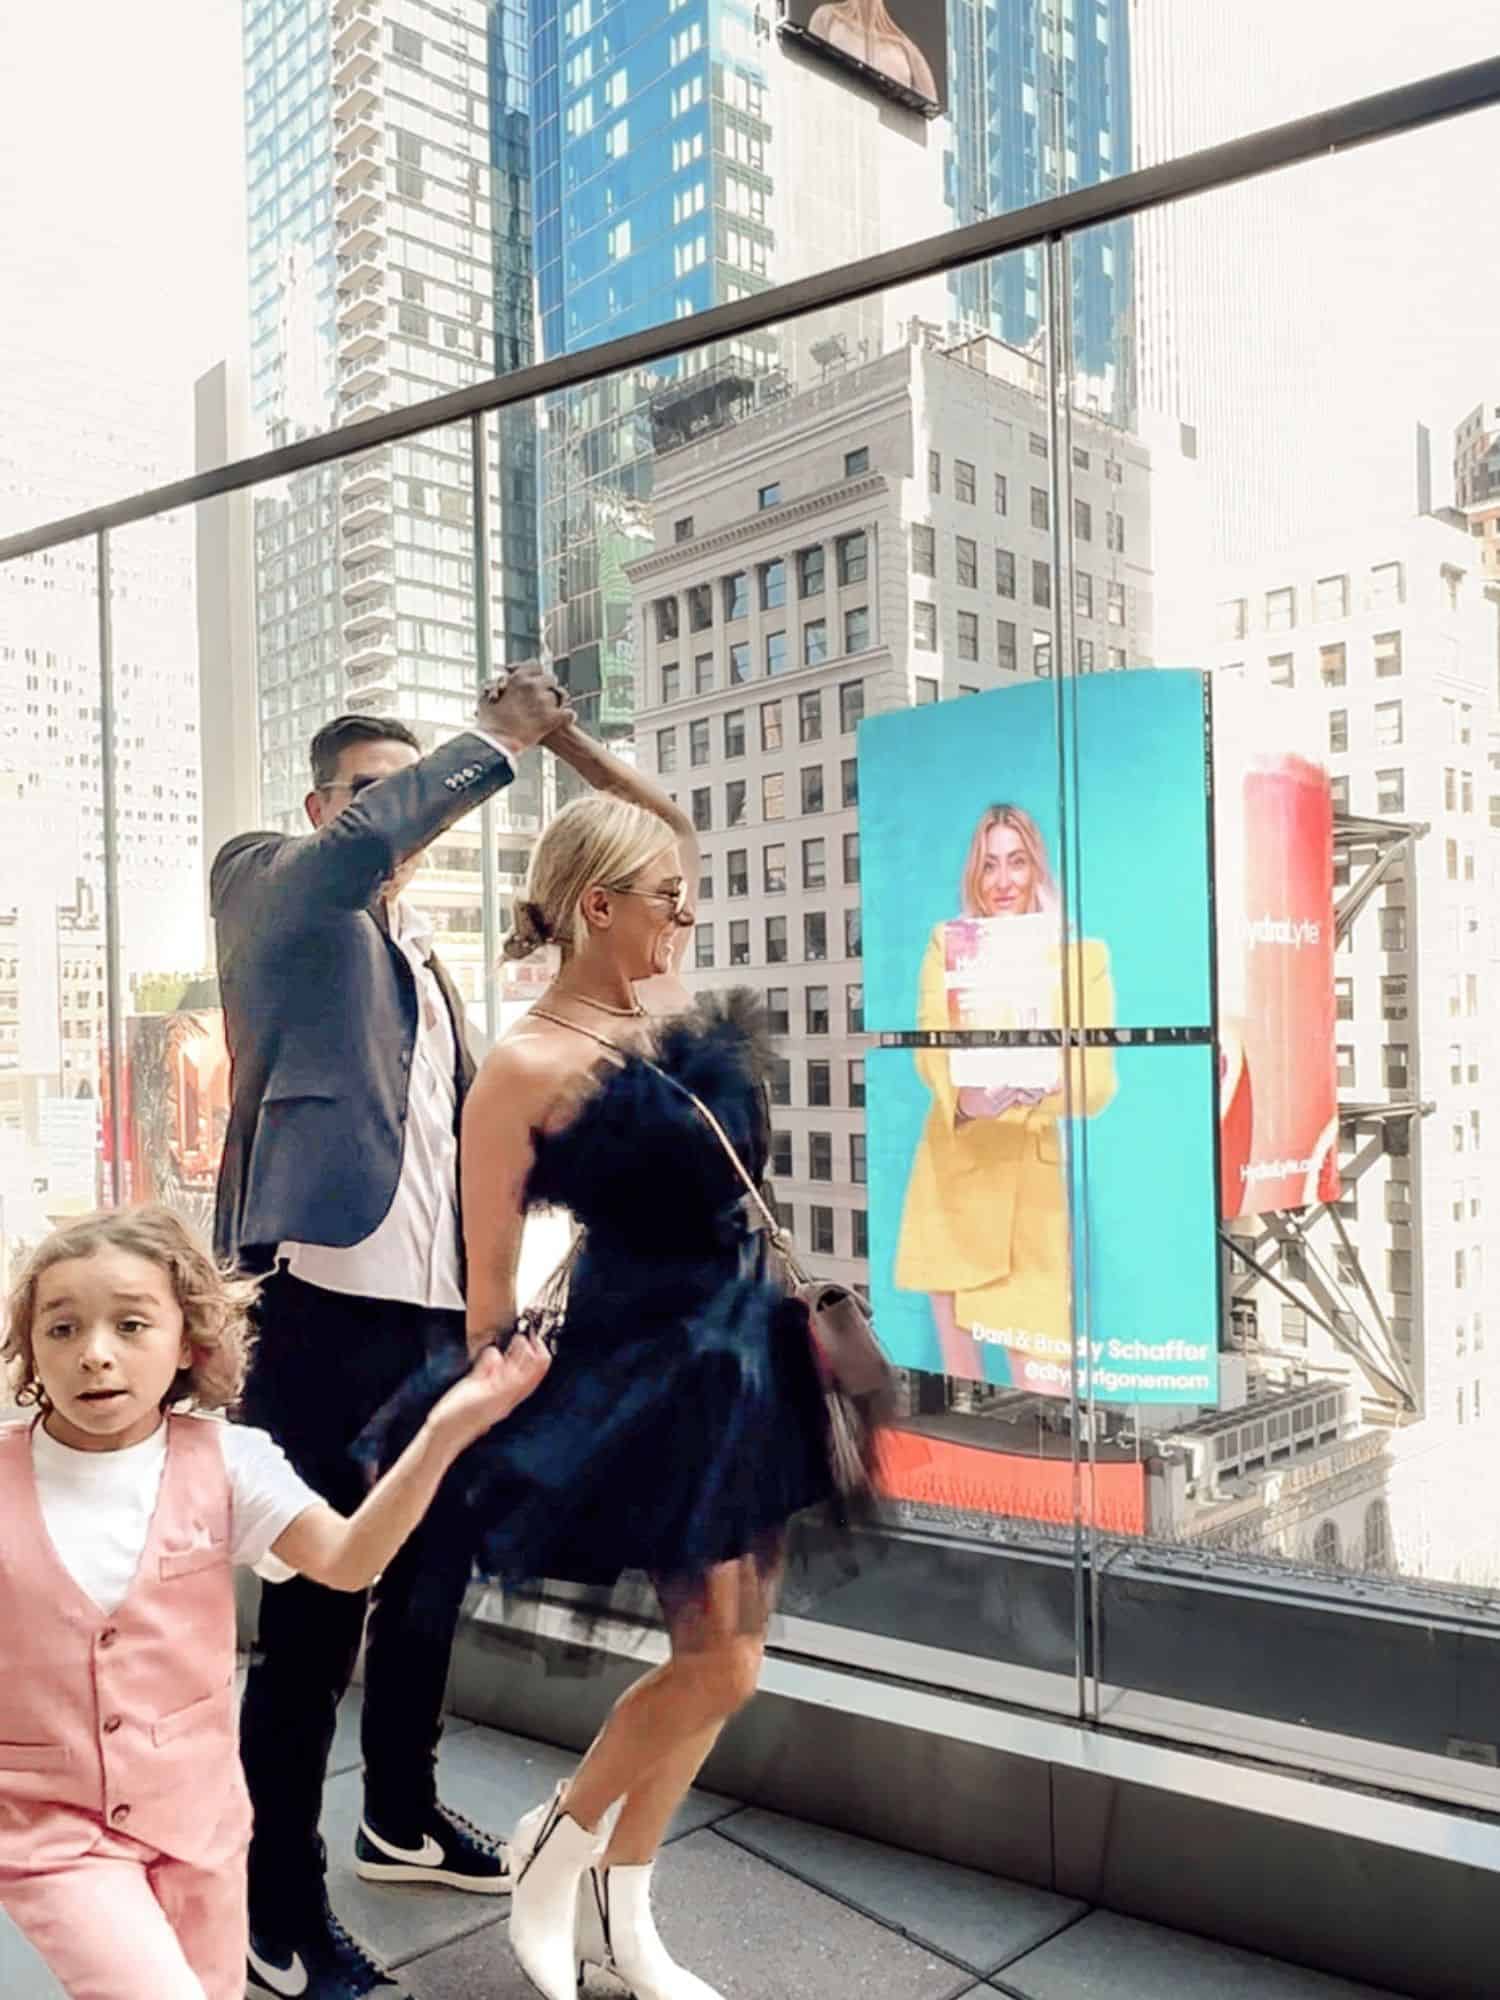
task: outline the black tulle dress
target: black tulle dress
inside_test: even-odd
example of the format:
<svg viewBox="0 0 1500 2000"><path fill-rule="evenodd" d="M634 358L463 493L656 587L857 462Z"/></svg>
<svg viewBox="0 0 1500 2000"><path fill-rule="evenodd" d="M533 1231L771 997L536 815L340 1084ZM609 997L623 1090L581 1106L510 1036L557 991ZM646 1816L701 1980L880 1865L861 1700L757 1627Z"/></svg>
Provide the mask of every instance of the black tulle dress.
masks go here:
<svg viewBox="0 0 1500 2000"><path fill-rule="evenodd" d="M769 1550L794 1515L835 1497L823 1392L802 1308L787 1299L746 1212L743 1186L695 1107L645 1061L627 1054L621 1067L603 1056L595 1088L565 1130L539 1137L526 1205L567 1208L586 1231L550 1371L532 1398L469 1449L450 1474L435 1510L446 1529L469 1533L481 1570L509 1581L546 1577L599 1587L631 1570L681 1580L732 1559ZM652 1060L710 1106L758 1182L769 1145L764 1087L769 1051L760 1004L748 993L707 998L658 1032ZM404 1394L371 1434L374 1455L389 1464L446 1382L431 1372Z"/></svg>

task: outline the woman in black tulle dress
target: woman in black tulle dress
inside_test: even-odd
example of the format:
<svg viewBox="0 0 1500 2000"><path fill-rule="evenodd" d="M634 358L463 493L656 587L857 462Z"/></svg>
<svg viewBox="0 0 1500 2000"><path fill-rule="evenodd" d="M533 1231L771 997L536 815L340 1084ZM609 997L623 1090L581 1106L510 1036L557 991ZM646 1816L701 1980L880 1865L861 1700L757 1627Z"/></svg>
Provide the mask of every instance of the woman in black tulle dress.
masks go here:
<svg viewBox="0 0 1500 2000"><path fill-rule="evenodd" d="M536 1395L464 1462L463 1501L491 1574L609 1584L627 1569L647 1571L658 1588L672 1656L625 1693L569 1785L523 1820L513 1843L512 1942L525 1974L546 2000L572 2000L581 1963L606 1964L640 2000L715 2000L708 1987L669 1958L650 1916L651 1867L667 1825L725 1722L753 1693L790 1517L834 1493L822 1389L803 1314L771 1272L730 1161L680 1084L707 1102L757 1180L766 1159L764 1029L750 995L698 1003L664 1022L647 1014L637 993L671 979L690 925L699 864L691 825L664 795L575 730L550 744L600 790L564 810L542 836L506 954L517 958L550 941L561 947L561 971L543 999L490 1053L466 1103L462 1158L471 1347L503 1337L516 1318L516 1273L524 1216L534 1205L566 1206L585 1230L552 1368Z"/></svg>

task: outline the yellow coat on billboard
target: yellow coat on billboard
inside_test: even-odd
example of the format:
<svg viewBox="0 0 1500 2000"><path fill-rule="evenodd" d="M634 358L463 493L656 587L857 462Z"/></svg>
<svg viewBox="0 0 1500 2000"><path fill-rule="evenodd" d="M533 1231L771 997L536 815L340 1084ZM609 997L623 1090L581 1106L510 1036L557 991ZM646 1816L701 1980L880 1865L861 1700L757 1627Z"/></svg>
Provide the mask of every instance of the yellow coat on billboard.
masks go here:
<svg viewBox="0 0 1500 2000"><path fill-rule="evenodd" d="M1039 1099L990 1113L982 1092L962 1091L954 1084L950 1051L924 1050L915 1059L933 1101L908 1184L895 1270L898 1288L932 1294L947 1370L976 1380L985 1374L977 1347L989 1343L1018 1353L1067 1354L1069 1337L1067 1188L1062 1123L1065 1116L1096 1116L1112 1101L1116 1086L1113 1051L1105 1048L1070 1052L1069 1091L1057 1087ZM1114 1026L1114 1000L1108 949L1102 941L1086 940L1057 949L1053 957L1060 989L1065 970L1075 1016L1089 1029ZM945 925L936 927L922 965L917 1022L924 1031L951 1027L945 978Z"/></svg>

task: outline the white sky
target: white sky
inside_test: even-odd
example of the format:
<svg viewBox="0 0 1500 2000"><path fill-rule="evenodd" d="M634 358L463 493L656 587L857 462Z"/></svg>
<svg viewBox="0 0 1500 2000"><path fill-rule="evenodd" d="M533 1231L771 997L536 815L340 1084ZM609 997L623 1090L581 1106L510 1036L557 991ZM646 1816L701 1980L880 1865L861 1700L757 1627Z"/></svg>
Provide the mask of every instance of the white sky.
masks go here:
<svg viewBox="0 0 1500 2000"><path fill-rule="evenodd" d="M86 371L162 383L174 397L185 471L192 379L243 340L245 312L239 0L78 0L76 5L11 7L0 53L0 329ZM1446 464L1451 423L1479 398L1500 395L1500 248L1491 162L1500 155L1500 113L1486 115L1302 174L1286 194L1317 232L1321 284L1312 298L1287 304L1305 315L1330 376L1329 419L1345 442L1374 446L1388 434L1404 465L1417 416L1432 423L1439 467ZM1460 0L1170 0L1214 11L1244 5L1281 72L1241 127L1316 108L1494 52L1493 8Z"/></svg>

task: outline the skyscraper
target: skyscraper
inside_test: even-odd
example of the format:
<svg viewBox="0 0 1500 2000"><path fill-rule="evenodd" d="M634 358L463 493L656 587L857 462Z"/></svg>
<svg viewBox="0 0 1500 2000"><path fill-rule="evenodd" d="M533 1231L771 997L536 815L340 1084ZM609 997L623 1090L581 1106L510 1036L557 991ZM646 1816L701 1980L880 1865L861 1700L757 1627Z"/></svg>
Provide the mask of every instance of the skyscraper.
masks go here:
<svg viewBox="0 0 1500 2000"><path fill-rule="evenodd" d="M954 223L963 226L1120 174L1132 165L1131 11L1127 0L1100 0L1075 7L1070 0L951 0L951 142L948 194ZM1136 399L1133 322L1133 232L1124 221L1089 232L1072 243L1070 332L1074 373L1086 383L1087 404L1116 423L1133 423ZM1030 347L1042 334L1045 302L1040 248L955 273L952 283L954 312L964 329L989 333L1017 347Z"/></svg>
<svg viewBox="0 0 1500 2000"><path fill-rule="evenodd" d="M528 76L519 0L245 0L251 411L272 445L419 401L525 363L531 357ZM472 712L477 666L471 430L463 424L297 476L256 498L256 627L264 817L288 830L300 826L307 740L339 708L398 714L427 742L462 725ZM497 657L536 647L534 473L528 416L487 423L491 524L487 597ZM443 873L426 884L439 928L468 934L471 948L447 946L466 996L477 997L480 859L472 830L450 842ZM530 768L494 810L502 833L525 834L541 815L540 773ZM508 842L508 873L524 864L524 843Z"/></svg>

